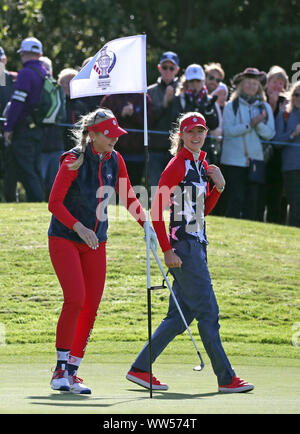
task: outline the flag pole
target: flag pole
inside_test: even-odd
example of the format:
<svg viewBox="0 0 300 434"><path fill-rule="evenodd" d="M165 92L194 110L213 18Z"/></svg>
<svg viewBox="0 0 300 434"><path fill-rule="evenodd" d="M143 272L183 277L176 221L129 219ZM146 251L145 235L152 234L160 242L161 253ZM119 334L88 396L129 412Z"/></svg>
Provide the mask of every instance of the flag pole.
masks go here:
<svg viewBox="0 0 300 434"><path fill-rule="evenodd" d="M150 398L152 398L152 323L151 300L151 282L150 259L150 236L149 232L150 216L151 201L150 200L149 177L149 162L148 139L148 132L147 109L147 95L144 91L144 136L145 158L145 180L147 195L147 200L146 219L147 223L146 232L146 244L147 266L147 304L148 326L148 337L149 359L150 390Z"/></svg>

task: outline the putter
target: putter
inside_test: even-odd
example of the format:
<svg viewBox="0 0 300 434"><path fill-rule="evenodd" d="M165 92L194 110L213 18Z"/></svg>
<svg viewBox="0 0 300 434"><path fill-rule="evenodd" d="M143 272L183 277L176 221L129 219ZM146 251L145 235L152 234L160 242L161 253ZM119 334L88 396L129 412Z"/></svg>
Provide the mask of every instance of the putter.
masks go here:
<svg viewBox="0 0 300 434"><path fill-rule="evenodd" d="M200 365L194 367L193 370L198 372L203 370L204 366L204 362L200 352L198 348L187 323L185 319L181 309L178 303L169 281L163 267L159 258L155 250L151 245L150 247L157 263L161 271L164 278L164 283L165 281L170 291L177 308L180 315L189 334L191 338L198 355L200 360Z"/></svg>

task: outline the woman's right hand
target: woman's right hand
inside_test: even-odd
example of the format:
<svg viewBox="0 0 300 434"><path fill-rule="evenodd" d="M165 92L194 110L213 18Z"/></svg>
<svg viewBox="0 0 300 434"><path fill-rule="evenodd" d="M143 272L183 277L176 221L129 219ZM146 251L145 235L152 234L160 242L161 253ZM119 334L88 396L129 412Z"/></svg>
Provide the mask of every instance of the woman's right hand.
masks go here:
<svg viewBox="0 0 300 434"><path fill-rule="evenodd" d="M258 115L251 119L250 125L252 129L253 128L257 125L257 124L261 122L266 118L267 114L265 110L263 112Z"/></svg>
<svg viewBox="0 0 300 434"><path fill-rule="evenodd" d="M166 88L163 102L163 106L166 108L167 107L174 97L175 93L174 89L172 85L168 85Z"/></svg>
<svg viewBox="0 0 300 434"><path fill-rule="evenodd" d="M98 248L99 244L98 238L97 237L94 231L91 230L86 227L80 222L79 221L74 224L73 229L78 235L90 248L94 249L94 250Z"/></svg>
<svg viewBox="0 0 300 434"><path fill-rule="evenodd" d="M182 264L182 262L180 258L175 254L173 250L169 250L164 253L164 259L165 263L168 268L180 268Z"/></svg>

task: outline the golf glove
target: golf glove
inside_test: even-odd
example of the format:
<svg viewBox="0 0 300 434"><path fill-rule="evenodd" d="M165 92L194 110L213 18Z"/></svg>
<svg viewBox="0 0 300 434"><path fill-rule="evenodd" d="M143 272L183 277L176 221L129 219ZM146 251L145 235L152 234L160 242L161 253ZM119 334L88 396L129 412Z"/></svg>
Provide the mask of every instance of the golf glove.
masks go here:
<svg viewBox="0 0 300 434"><path fill-rule="evenodd" d="M158 242L156 234L152 226L146 221L145 221L143 226L145 234L144 240L146 241L146 230L147 226L149 229L150 247L154 250L156 251L158 246Z"/></svg>

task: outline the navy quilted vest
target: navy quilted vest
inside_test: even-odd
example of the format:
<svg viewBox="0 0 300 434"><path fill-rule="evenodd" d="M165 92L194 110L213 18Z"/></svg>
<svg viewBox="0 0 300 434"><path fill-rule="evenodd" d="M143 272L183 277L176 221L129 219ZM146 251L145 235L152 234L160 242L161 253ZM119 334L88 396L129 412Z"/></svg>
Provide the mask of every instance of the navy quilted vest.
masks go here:
<svg viewBox="0 0 300 434"><path fill-rule="evenodd" d="M100 160L99 155L93 153L89 144L85 153L84 162L78 170L78 175L69 189L63 203L70 213L85 226L90 229L95 231L100 243L107 240L108 219L107 218L107 206L109 201L109 197L114 194L118 176L119 167L117 153L113 151ZM48 233L49 236L56 236L79 242L85 242L73 231L68 228L52 215ZM74 148L66 153L63 157L70 153L78 157L79 155L78 151Z"/></svg>

